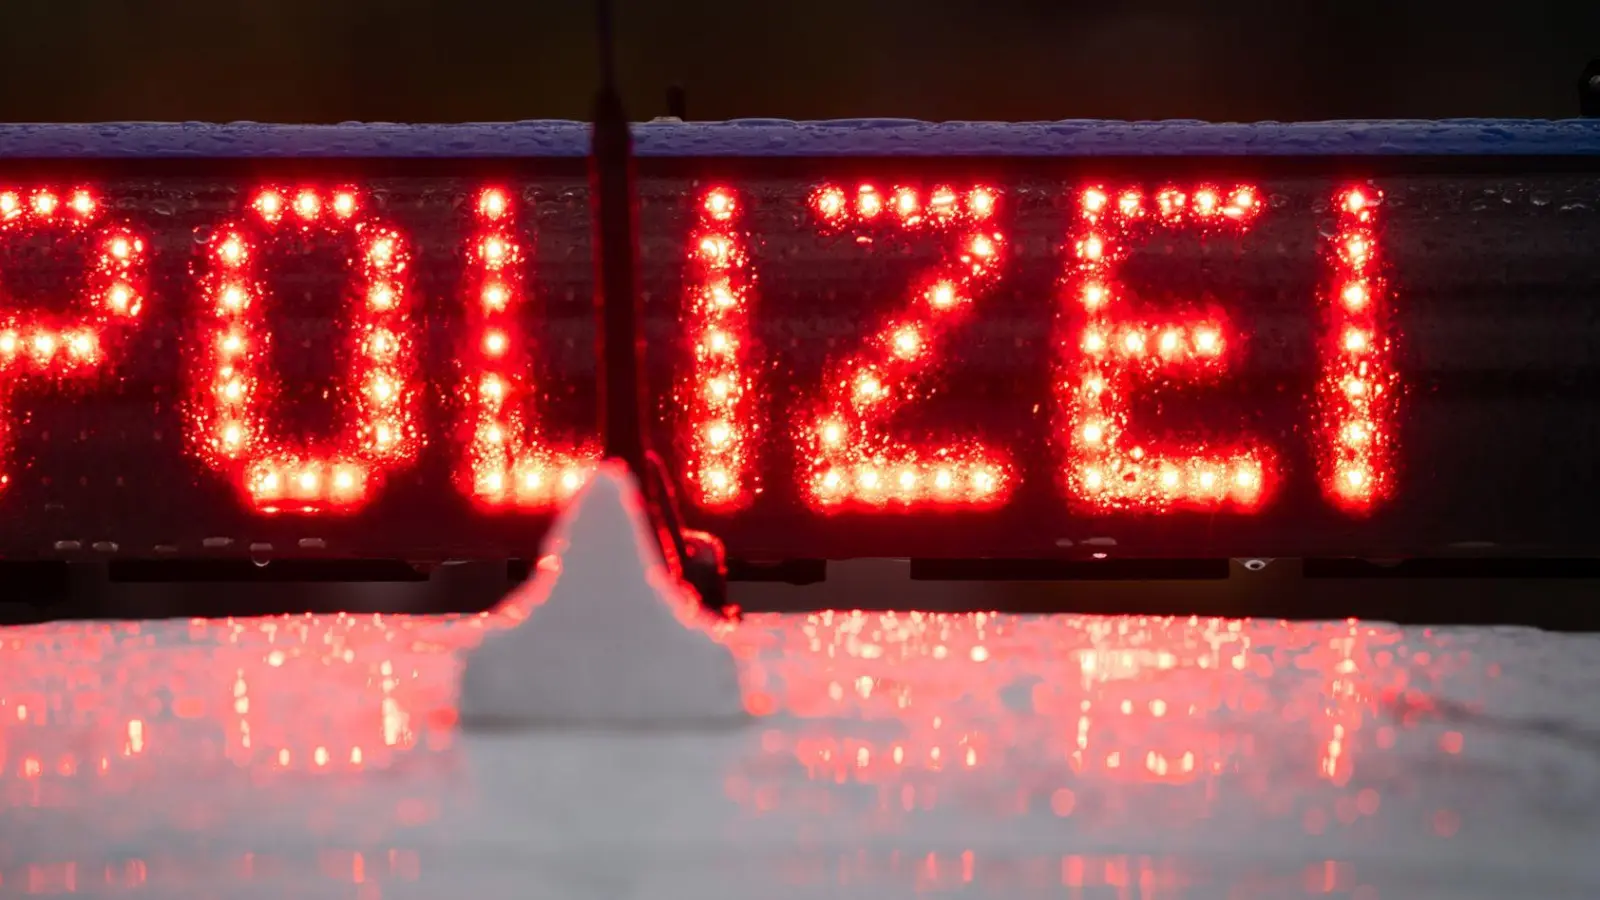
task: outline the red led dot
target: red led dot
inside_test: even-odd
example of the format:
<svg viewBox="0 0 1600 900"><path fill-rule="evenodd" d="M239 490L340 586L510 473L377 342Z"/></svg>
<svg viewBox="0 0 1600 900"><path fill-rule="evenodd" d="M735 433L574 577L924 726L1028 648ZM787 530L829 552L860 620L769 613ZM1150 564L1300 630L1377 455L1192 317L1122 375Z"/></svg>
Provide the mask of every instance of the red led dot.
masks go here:
<svg viewBox="0 0 1600 900"><path fill-rule="evenodd" d="M916 190L903 187L895 190L894 209L902 218L911 219L919 214L921 206Z"/></svg>
<svg viewBox="0 0 1600 900"><path fill-rule="evenodd" d="M893 338L895 355L905 359L910 359L915 357L922 347L922 341L919 331L913 326L906 326L896 331Z"/></svg>
<svg viewBox="0 0 1600 900"><path fill-rule="evenodd" d="M367 244L366 255L368 265L376 269L390 269L395 265L396 243L392 238L378 236Z"/></svg>
<svg viewBox="0 0 1600 900"><path fill-rule="evenodd" d="M357 198L353 192L345 191L335 193L332 204L335 215L343 218L347 218L355 213L357 204Z"/></svg>
<svg viewBox="0 0 1600 900"><path fill-rule="evenodd" d="M968 207L972 216L978 219L985 219L994 211L997 201L997 196L995 192L987 188L980 187L972 190L968 195Z"/></svg>
<svg viewBox="0 0 1600 900"><path fill-rule="evenodd" d="M491 236L484 239L481 245L481 254L484 266L494 270L505 264L508 254L508 244L506 240L498 236Z"/></svg>
<svg viewBox="0 0 1600 900"><path fill-rule="evenodd" d="M480 192L478 204L478 214L484 221L495 221L504 216L509 210L509 202L504 191L498 188L487 188Z"/></svg>
<svg viewBox="0 0 1600 900"><path fill-rule="evenodd" d="M711 234L701 238L699 245L699 250L705 264L715 269L725 269L732 264L732 256L734 252L734 244L727 236L720 234Z"/></svg>
<svg viewBox="0 0 1600 900"><path fill-rule="evenodd" d="M462 489L477 505L494 509L545 509L573 495L582 485L593 465L595 449L552 442L542 427L537 381L532 375L537 357L531 341L519 325L519 306L534 300L527 285L524 249L515 228L513 199L503 190L493 186L479 192L473 210L476 230L466 245L471 249L464 288L471 342L463 355L469 364L459 393L471 400L463 406L462 432L469 435L458 477Z"/></svg>
<svg viewBox="0 0 1600 900"><path fill-rule="evenodd" d="M845 191L836 187L829 187L818 191L813 195L812 206L817 216L825 222L833 222L847 216Z"/></svg>
<svg viewBox="0 0 1600 900"><path fill-rule="evenodd" d="M381 283L368 290L368 305L374 311L387 311L394 307L397 295L393 286L387 283Z"/></svg>
<svg viewBox="0 0 1600 900"><path fill-rule="evenodd" d="M409 286L392 275L410 258L404 238L394 229L363 219L354 204L349 216L335 215L314 228L311 221L326 201L310 188L296 193L293 208L308 223L287 234L280 229L283 193L275 188L257 192L250 206L258 215L218 230L211 243L212 268L201 276L202 291L209 301L206 348L193 373L194 400L188 431L191 441L212 468L230 477L260 511L278 511L286 500L303 512L352 511L364 506L381 479L413 462L423 442L417 427L421 396L411 349L416 327L409 308ZM331 439L294 441L282 434L280 390L268 366L270 339L263 302L271 299L257 269L257 257L274 242L291 237L298 242L353 235L356 242L356 289L347 333L352 353L334 399L342 408L341 427ZM338 213L340 192L326 202Z"/></svg>
<svg viewBox="0 0 1600 900"><path fill-rule="evenodd" d="M1007 455L974 440L940 439L919 446L887 436L888 419L918 392L914 386L929 375L946 331L960 322L972 299L998 281L1004 243L1000 235L978 227L994 213L999 196L993 188L980 186L961 191L940 184L925 192L901 186L885 201L870 184L856 190L854 208L836 208L833 198L844 199L845 191L830 185L814 194L813 209L823 226L860 231L864 241L884 231L891 237L915 230L936 229L950 248L942 261L914 285L911 304L881 325L860 353L830 362L830 392L796 436L810 451L802 477L813 505L827 510L848 506L870 511L921 505L988 506L1004 503L1015 480ZM880 216L885 207L896 215Z"/></svg>
<svg viewBox="0 0 1600 900"><path fill-rule="evenodd" d="M280 192L270 190L260 192L256 197L252 205L264 220L270 223L275 223L281 218L284 207L284 199Z"/></svg>
<svg viewBox="0 0 1600 900"><path fill-rule="evenodd" d="M130 286L123 284L115 284L107 291L107 304L112 311L120 315L130 313L133 300L133 292Z"/></svg>
<svg viewBox="0 0 1600 900"><path fill-rule="evenodd" d="M1340 293L1340 298L1342 303L1349 312L1357 312L1363 309L1368 301L1368 294L1365 284L1358 282L1351 282L1344 287Z"/></svg>
<svg viewBox="0 0 1600 900"><path fill-rule="evenodd" d="M1323 314L1328 329L1322 353L1323 372L1317 392L1320 414L1318 454L1325 494L1338 507L1355 514L1368 511L1392 493L1394 481L1394 425L1399 382L1385 337L1389 324L1378 257L1379 245L1374 216L1380 194L1372 189L1355 187L1342 191L1335 199L1338 228L1330 240L1327 256L1332 270Z"/></svg>
<svg viewBox="0 0 1600 900"><path fill-rule="evenodd" d="M1180 218L1187 204L1187 197L1182 191L1171 189L1165 189L1158 192L1157 197L1157 205L1162 217L1171 220Z"/></svg>
<svg viewBox="0 0 1600 900"><path fill-rule="evenodd" d="M736 206L733 194L729 191L721 189L713 189L706 193L704 208L705 213L713 222L727 222L734 215Z"/></svg>
<svg viewBox="0 0 1600 900"><path fill-rule="evenodd" d="M92 215L95 210L95 203L91 194L85 190L74 191L70 205L73 211L80 216L85 217Z"/></svg>
<svg viewBox="0 0 1600 900"><path fill-rule="evenodd" d="M1084 190L1076 258L1067 279L1058 366L1057 408L1063 431L1058 443L1065 455L1063 474L1070 494L1096 510L1136 509L1158 511L1180 506L1253 508L1265 498L1271 472L1269 455L1244 437L1222 447L1148 447L1138 442L1129 396L1142 382L1205 378L1226 362L1221 315L1163 323L1129 322L1110 300L1120 294L1117 281L1120 262L1153 227L1248 228L1257 208L1251 188L1228 191L1201 185L1191 193L1169 187L1154 194L1158 216L1145 217L1141 192L1131 189L1115 194L1098 187Z"/></svg>
<svg viewBox="0 0 1600 900"><path fill-rule="evenodd" d="M507 285L499 282L491 282L482 289L481 295L484 312L503 312L506 308L510 298L510 290Z"/></svg>
<svg viewBox="0 0 1600 900"><path fill-rule="evenodd" d="M868 219L876 217L883 209L883 199L874 186L864 185L859 188L857 198L857 213L861 218Z"/></svg>
<svg viewBox="0 0 1600 900"><path fill-rule="evenodd" d="M245 260L245 246L243 240L235 234L229 234L219 243L216 250L219 259L225 266L238 266L243 264Z"/></svg>

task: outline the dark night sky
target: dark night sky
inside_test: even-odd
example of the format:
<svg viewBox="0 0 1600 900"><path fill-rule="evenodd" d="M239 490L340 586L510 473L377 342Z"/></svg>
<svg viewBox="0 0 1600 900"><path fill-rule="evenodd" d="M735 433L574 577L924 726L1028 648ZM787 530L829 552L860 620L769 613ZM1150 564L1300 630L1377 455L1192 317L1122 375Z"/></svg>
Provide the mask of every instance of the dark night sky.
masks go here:
<svg viewBox="0 0 1600 900"><path fill-rule="evenodd" d="M618 0L622 78L635 117L661 114L665 84L686 84L694 118L892 116L938 119L1143 118L1189 117L1226 120L1480 115L1561 116L1574 114L1576 76L1588 58L1600 55L1600 3L1595 0L1468 0L1157 0L1153 2L1042 0ZM0 121L77 121L110 119L324 121L355 119L443 121L585 116L595 71L589 4L576 0L14 0L0 16Z"/></svg>

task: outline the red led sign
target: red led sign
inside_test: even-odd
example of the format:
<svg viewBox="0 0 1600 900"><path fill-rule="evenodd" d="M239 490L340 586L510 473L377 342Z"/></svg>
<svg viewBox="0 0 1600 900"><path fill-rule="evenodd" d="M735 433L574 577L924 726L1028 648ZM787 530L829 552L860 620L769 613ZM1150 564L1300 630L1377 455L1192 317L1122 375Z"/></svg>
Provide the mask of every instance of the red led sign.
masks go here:
<svg viewBox="0 0 1600 900"><path fill-rule="evenodd" d="M1533 329L1587 333L1587 318L1565 300L1600 282L1593 255L1532 256L1534 246L1594 247L1600 220L1544 204L1450 216L1462 193L1600 195L1600 181L1578 176L1460 179L1025 177L1001 173L840 178L819 165L816 175L641 179L642 270L656 446L666 450L694 517L720 532L735 556L1036 556L1114 546L1141 555L1362 553L1510 537L1506 521L1548 543L1583 535L1559 505L1589 478L1584 446L1600 446L1600 415L1573 386L1600 355L1508 356ZM0 188L0 363L11 413L0 551L13 556L107 545L119 554L313 548L360 555L526 556L539 520L580 486L596 460L591 223L583 179L498 177L282 178L268 184L212 177ZM1508 434L1574 427L1570 462L1545 454L1540 468ZM1567 524L1559 534L1518 511L1537 502ZM1447 220L1466 237L1415 233ZM1478 492L1483 514L1464 508L1462 484ZM1518 297L1531 318L1483 293Z"/></svg>

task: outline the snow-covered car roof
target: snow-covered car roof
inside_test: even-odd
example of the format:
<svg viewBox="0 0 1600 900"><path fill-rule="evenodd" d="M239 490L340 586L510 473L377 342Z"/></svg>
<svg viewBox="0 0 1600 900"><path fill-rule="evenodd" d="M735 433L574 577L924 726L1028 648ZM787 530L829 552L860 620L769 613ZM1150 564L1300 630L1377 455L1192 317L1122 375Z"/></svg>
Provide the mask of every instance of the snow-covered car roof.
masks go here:
<svg viewBox="0 0 1600 900"><path fill-rule="evenodd" d="M1600 119L1554 121L1494 119L1352 121L1236 124L1183 121L1137 122L1082 120L1030 123L964 122L933 123L899 119L862 119L804 122L770 119L748 119L723 122L657 121L635 125L636 152L642 157L909 156L1195 156L1486 155L1551 156L1600 154ZM368 157L421 158L577 157L588 154L589 124L547 120L506 123L426 124L355 123L315 125L176 123L16 124L0 126L0 158L275 158Z"/></svg>

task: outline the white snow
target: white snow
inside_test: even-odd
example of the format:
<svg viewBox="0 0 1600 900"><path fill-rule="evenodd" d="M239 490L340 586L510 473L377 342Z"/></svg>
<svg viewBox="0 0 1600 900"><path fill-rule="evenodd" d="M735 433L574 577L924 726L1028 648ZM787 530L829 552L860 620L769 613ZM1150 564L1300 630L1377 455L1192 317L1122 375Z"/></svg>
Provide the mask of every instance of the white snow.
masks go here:
<svg viewBox="0 0 1600 900"><path fill-rule="evenodd" d="M1327 896L1357 900L1600 897L1600 638L1529 631L1070 616L832 614L752 617L719 639L735 653L755 727L706 731L554 729L481 733L455 725L458 658L487 633L509 627L520 611L482 618L302 617L210 623L68 624L0 630L0 894L180 898L560 898L564 900L968 897L1193 900Z"/></svg>
<svg viewBox="0 0 1600 900"><path fill-rule="evenodd" d="M741 723L746 719L735 663L727 647L717 642L692 615L698 598L669 573L651 536L638 485L625 468L615 463L604 466L554 523L542 555L549 561L508 601L512 606L531 609L531 618L519 626L493 633L470 655L462 681L461 716L469 727L493 728L543 726L683 728Z"/></svg>
<svg viewBox="0 0 1600 900"><path fill-rule="evenodd" d="M649 122L634 125L636 152L642 157L703 157L1008 156L1061 157L1125 156L1564 155L1600 155L1600 119L1559 120L1483 119L1228 123L1177 121L928 122L900 119L862 119L800 122L777 119L745 119L722 122ZM0 158L440 158L582 158L588 154L590 126L584 122L547 120L500 123L426 124L362 123L311 125L180 123L0 124Z"/></svg>

